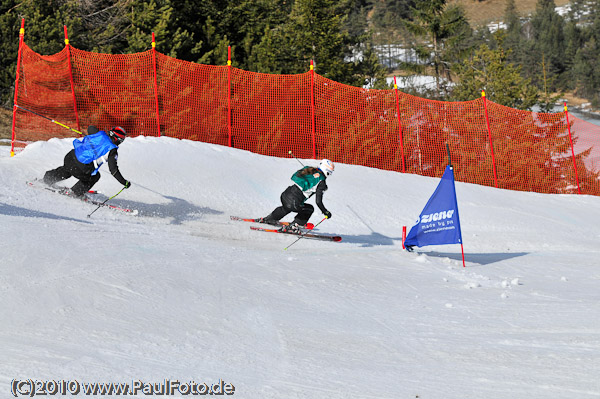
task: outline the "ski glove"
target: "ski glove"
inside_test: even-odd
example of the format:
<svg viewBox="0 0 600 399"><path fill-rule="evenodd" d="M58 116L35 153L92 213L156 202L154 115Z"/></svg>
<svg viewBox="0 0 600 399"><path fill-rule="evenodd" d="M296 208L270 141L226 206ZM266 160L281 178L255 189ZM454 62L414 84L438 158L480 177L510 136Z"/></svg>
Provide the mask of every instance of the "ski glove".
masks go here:
<svg viewBox="0 0 600 399"><path fill-rule="evenodd" d="M124 188L127 189L131 187L131 183L130 181L126 181L124 185Z"/></svg>
<svg viewBox="0 0 600 399"><path fill-rule="evenodd" d="M332 216L331 212L327 211L326 211L323 213L329 220Z"/></svg>

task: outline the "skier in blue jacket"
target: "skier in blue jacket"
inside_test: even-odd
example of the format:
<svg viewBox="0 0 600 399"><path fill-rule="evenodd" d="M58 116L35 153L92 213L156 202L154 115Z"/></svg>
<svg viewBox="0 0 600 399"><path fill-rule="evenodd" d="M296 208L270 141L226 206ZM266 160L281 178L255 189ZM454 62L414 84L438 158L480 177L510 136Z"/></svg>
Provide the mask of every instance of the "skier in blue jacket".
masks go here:
<svg viewBox="0 0 600 399"><path fill-rule="evenodd" d="M131 184L128 180L124 179L119 170L117 162L118 156L117 150L119 145L124 141L127 135L126 131L121 127L117 126L106 132L90 126L88 133L95 131L97 133L89 134L81 139L75 139L73 142L74 149L67 153L64 159L64 164L56 169L50 170L45 173L43 180L46 184L51 185L74 176L79 180L71 189L71 195L78 197L82 197L100 178L99 168L103 163L108 162L110 172L125 188L129 188Z"/></svg>
<svg viewBox="0 0 600 399"><path fill-rule="evenodd" d="M307 166L297 171L290 179L295 183L290 186L282 193L280 198L282 205L278 207L269 215L259 220L262 223L278 225L280 219L292 212L298 212L294 221L287 226L283 226L279 231L290 233L301 234L300 228L305 226L314 211L314 206L305 203L312 195L316 194L316 204L322 212L327 218L331 218L332 214L325 207L322 200L324 191L327 191L326 178L333 173L335 166L330 160L323 159L318 168Z"/></svg>

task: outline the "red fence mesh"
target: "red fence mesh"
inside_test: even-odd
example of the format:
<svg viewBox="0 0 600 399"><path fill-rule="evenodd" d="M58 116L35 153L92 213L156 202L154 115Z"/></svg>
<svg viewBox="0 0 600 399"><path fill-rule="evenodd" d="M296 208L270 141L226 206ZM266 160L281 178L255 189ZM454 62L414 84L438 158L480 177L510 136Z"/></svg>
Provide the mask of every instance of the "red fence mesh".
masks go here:
<svg viewBox="0 0 600 399"><path fill-rule="evenodd" d="M451 150L456 180L507 189L547 193L578 193L600 195L600 127L565 113L538 113L507 108L482 98L465 102L439 102L416 97L394 90L366 90L329 80L311 71L297 75L275 75L250 72L227 66L210 66L181 61L151 50L141 53L122 55L90 53L70 47L52 56L39 55L23 44L16 104L77 129L77 119L83 131L90 123L104 129L117 125L123 126L131 135L166 136L226 145L270 156L287 157L290 150L300 158L327 158L338 162L435 177L441 176L448 161L446 146ZM74 133L19 107L16 115L15 141L23 143L55 137L71 137ZM73 97L69 61L72 69ZM575 158L572 154L572 138Z"/></svg>
<svg viewBox="0 0 600 399"><path fill-rule="evenodd" d="M27 46L23 45L19 75L17 104L34 111L72 127L77 128L69 73L67 52L66 48L54 55L48 56L42 56L30 50ZM51 122L17 108L15 119L15 138L20 141L46 140L52 137L71 137L73 133Z"/></svg>

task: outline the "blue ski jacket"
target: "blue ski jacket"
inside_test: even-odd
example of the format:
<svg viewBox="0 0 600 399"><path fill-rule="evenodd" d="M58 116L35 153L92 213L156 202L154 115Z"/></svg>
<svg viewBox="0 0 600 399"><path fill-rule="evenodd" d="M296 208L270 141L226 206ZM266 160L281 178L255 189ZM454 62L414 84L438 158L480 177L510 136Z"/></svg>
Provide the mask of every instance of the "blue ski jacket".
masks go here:
<svg viewBox="0 0 600 399"><path fill-rule="evenodd" d="M92 135L85 136L81 139L75 139L73 142L75 153L77 160L83 164L87 164L94 163L94 170L91 175L95 175L102 164L107 161L107 156L111 150L118 148L112 141L105 131L100 131Z"/></svg>

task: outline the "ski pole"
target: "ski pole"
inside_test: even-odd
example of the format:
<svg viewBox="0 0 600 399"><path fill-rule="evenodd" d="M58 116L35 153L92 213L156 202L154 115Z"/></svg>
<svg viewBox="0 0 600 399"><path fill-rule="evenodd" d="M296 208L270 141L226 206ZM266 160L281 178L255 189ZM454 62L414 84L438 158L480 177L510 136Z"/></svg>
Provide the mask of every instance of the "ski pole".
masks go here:
<svg viewBox="0 0 600 399"><path fill-rule="evenodd" d="M108 198L99 205L98 205L96 209L86 216L89 218L90 218L92 214L96 212L100 207L104 206L105 203L114 198L122 192L125 188L125 185L119 192L112 196L113 197Z"/></svg>
<svg viewBox="0 0 600 399"><path fill-rule="evenodd" d="M294 242L285 248L283 249L286 250L297 242L301 239L304 238L304 234L301 234ZM313 229L315 228L325 220L329 218L326 215L322 220L315 225L314 225Z"/></svg>
<svg viewBox="0 0 600 399"><path fill-rule="evenodd" d="M18 108L36 115L52 122L58 125L74 132L80 135L84 135L81 132L66 125L52 119L36 112L23 107L16 104L13 105Z"/></svg>
<svg viewBox="0 0 600 399"><path fill-rule="evenodd" d="M288 153L293 157L304 167L305 165L295 156L291 150L290 149Z"/></svg>

